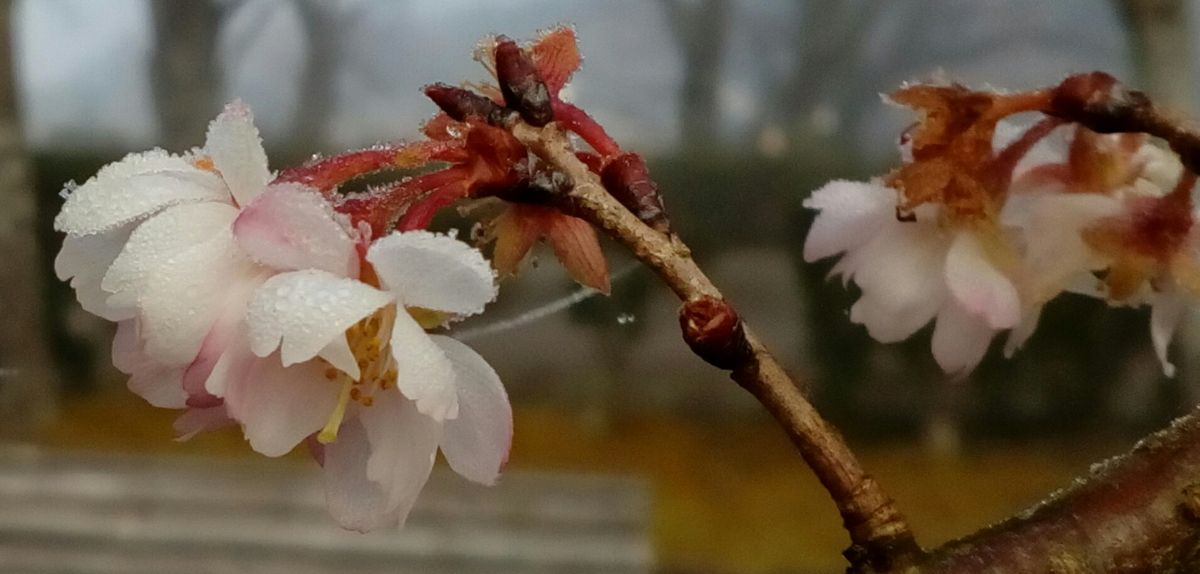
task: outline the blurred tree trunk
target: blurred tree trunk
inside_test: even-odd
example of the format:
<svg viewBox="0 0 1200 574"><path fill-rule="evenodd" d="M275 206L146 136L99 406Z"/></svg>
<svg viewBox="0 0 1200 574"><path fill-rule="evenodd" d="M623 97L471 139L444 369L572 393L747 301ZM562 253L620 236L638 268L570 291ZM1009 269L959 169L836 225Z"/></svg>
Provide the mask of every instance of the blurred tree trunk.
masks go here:
<svg viewBox="0 0 1200 574"><path fill-rule="evenodd" d="M40 252L36 230L36 205L30 158L23 146L17 109L11 26L13 0L0 0L0 249L4 254L0 268L0 314L4 321L0 334L0 435L25 435L54 414L56 378L51 367L43 313L44 299L40 272Z"/></svg>
<svg viewBox="0 0 1200 574"><path fill-rule="evenodd" d="M218 96L218 73L215 54L217 30L220 23L220 9L212 0L153 0L151 6L157 45L153 62L153 88L160 121L161 136L160 145L172 151L182 151L202 142L209 119L215 115L220 104Z"/></svg>
<svg viewBox="0 0 1200 574"><path fill-rule="evenodd" d="M662 0L668 21L683 58L683 80L680 95L680 148L685 153L710 151L717 146L720 114L718 98L721 76L721 62L724 51L730 13L730 2L726 0L700 0L694 3L681 0Z"/></svg>
<svg viewBox="0 0 1200 574"><path fill-rule="evenodd" d="M307 58L299 94L299 106L293 123L291 140L288 144L290 148L318 149L328 145L330 119L336 103L337 67L340 57L338 26L338 12L342 3L337 1L299 0L296 5L300 15L307 42Z"/></svg>
<svg viewBox="0 0 1200 574"><path fill-rule="evenodd" d="M1182 113L1192 113L1196 111L1194 94L1195 76L1192 45L1190 3L1186 0L1116 0L1127 29L1139 86L1157 101Z"/></svg>

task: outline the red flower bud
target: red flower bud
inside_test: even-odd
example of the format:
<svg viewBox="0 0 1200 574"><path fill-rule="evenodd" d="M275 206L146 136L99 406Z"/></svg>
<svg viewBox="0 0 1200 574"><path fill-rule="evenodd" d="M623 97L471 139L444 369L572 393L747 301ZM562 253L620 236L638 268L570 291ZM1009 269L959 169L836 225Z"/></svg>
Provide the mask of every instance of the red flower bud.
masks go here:
<svg viewBox="0 0 1200 574"><path fill-rule="evenodd" d="M526 122L535 127L542 127L554 120L552 101L549 90L539 74L531 57L514 42L501 36L497 42L495 54L496 74L507 106L517 111Z"/></svg>
<svg viewBox="0 0 1200 574"><path fill-rule="evenodd" d="M601 174L602 182L610 194L642 221L656 230L666 234L671 230L660 194L655 183L649 176L647 167L641 156L633 153L626 153L609 162Z"/></svg>
<svg viewBox="0 0 1200 574"><path fill-rule="evenodd" d="M722 299L710 296L702 296L688 300L680 309L679 320L684 340L696 355L718 368L729 370L733 370L750 358L752 351L746 336L742 322L732 307Z"/></svg>
<svg viewBox="0 0 1200 574"><path fill-rule="evenodd" d="M511 112L497 104L489 98L464 89L441 83L425 86L424 92L435 104L454 120L459 121L465 121L471 117L481 118L490 124L498 126L504 125Z"/></svg>

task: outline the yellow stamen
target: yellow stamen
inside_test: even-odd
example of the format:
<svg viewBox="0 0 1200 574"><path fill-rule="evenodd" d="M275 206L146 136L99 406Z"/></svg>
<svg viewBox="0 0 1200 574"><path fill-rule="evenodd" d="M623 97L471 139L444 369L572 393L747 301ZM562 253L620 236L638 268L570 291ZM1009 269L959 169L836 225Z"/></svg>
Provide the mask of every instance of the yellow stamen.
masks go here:
<svg viewBox="0 0 1200 574"><path fill-rule="evenodd" d="M341 423L344 417L347 405L351 397L351 391L354 381L349 377L344 376L341 390L339 394L338 401L328 421L321 431L317 434L317 440L322 444L329 444L336 440L338 431Z"/></svg>

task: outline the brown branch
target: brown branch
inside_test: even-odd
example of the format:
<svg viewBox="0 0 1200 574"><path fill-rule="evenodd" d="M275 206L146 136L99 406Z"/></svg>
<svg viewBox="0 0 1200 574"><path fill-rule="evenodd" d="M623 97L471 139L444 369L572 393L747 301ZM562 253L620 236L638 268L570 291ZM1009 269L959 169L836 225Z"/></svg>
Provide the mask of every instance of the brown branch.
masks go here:
<svg viewBox="0 0 1200 574"><path fill-rule="evenodd" d="M836 504L853 544L845 553L855 572L892 572L922 555L903 516L873 478L867 475L838 432L818 414L792 379L749 328L743 326L720 292L695 263L687 246L675 235L661 233L643 223L606 191L598 176L576 157L566 136L554 123L539 129L520 122L513 127L513 134L546 162L571 178L574 184L566 199L566 209L599 227L630 249L637 258L654 270L685 304L683 314L685 329L690 314L698 320L699 307L717 305L719 312L729 311L737 327L722 331L740 339L725 342L731 348L749 349L725 356L735 360L721 365L731 371L732 379L753 394L782 426ZM695 348L694 337L687 340Z"/></svg>
<svg viewBox="0 0 1200 574"><path fill-rule="evenodd" d="M1058 574L1106 572L1200 573L1200 411L1194 411L1163 430L1140 441L1129 454L1094 467L1090 476L1029 511L934 551L918 572L934 574L993 572L1047 572Z"/></svg>

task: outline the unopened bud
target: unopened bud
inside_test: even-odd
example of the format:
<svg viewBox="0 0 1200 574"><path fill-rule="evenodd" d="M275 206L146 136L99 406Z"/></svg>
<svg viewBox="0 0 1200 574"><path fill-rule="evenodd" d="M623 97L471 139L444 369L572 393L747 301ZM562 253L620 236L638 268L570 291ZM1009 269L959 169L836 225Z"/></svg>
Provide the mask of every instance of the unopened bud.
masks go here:
<svg viewBox="0 0 1200 574"><path fill-rule="evenodd" d="M655 183L649 176L647 166L639 154L626 153L609 162L601 174L602 181L608 192L643 222L661 233L669 233L670 227L660 194Z"/></svg>
<svg viewBox="0 0 1200 574"><path fill-rule="evenodd" d="M441 83L425 86L424 92L439 108L456 121L464 121L471 117L476 117L484 120L493 125L503 126L511 111L505 109L489 98L464 89Z"/></svg>
<svg viewBox="0 0 1200 574"><path fill-rule="evenodd" d="M552 101L549 90L539 74L531 57L513 41L501 36L496 43L495 60L497 77L507 106L517 111L526 122L535 127L542 127L554 120Z"/></svg>
<svg viewBox="0 0 1200 574"><path fill-rule="evenodd" d="M504 188L494 193L498 197L506 201L517 203L544 205L550 204L556 197L571 191L574 182L564 173L554 170L539 170L515 186Z"/></svg>
<svg viewBox="0 0 1200 574"><path fill-rule="evenodd" d="M1128 89L1111 75L1100 71L1069 76L1054 89L1048 113L1067 121L1080 123L1092 130L1101 133L1135 132L1140 131L1134 123L1139 115L1150 110L1152 104L1144 93Z"/></svg>
<svg viewBox="0 0 1200 574"><path fill-rule="evenodd" d="M732 307L722 299L710 296L701 296L689 300L681 307L679 318L681 330L685 341L695 354L709 363L721 369L732 370L745 363L750 357L752 353L742 322Z"/></svg>

